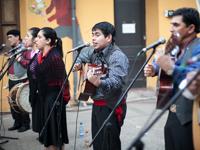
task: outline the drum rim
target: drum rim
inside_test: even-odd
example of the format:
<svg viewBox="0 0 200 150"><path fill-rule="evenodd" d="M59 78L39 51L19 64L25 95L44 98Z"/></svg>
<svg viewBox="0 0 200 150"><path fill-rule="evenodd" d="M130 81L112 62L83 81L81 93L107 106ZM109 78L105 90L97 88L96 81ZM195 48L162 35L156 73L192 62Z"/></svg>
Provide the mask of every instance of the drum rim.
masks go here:
<svg viewBox="0 0 200 150"><path fill-rule="evenodd" d="M19 102L20 94L23 88L23 87L28 86L29 86L29 83L27 82L22 82L20 83L19 83L13 86L9 92L9 94L8 98L11 99L12 99L12 94L16 89L17 91L16 92L15 99L15 103L17 106L18 108L19 106L19 110L23 112L31 113L31 105L30 108L28 111L24 109L20 103ZM9 103L12 108L17 112L19 112L14 108L13 104L10 103L10 99L9 102Z"/></svg>
<svg viewBox="0 0 200 150"><path fill-rule="evenodd" d="M31 112L31 105L30 108L29 110L25 110L24 107L22 107L21 103L19 103L20 94L22 90L25 86L28 86L29 89L29 85L26 81L25 83L23 83L20 85L18 86L20 86L18 91L17 92L16 96L18 105L19 105L22 110L29 113ZM28 103L30 104L29 101ZM29 99L28 98L28 100L29 100Z"/></svg>

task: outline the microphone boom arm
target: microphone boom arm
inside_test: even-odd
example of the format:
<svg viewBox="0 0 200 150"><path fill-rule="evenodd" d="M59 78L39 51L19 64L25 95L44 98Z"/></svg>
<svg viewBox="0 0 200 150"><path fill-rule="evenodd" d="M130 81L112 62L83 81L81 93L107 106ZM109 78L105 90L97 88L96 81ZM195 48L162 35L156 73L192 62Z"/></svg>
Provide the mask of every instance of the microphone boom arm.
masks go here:
<svg viewBox="0 0 200 150"><path fill-rule="evenodd" d="M89 47L90 45L90 43L85 43L87 44L83 44L74 48L70 51L67 52L67 54L72 52L79 51L86 47Z"/></svg>

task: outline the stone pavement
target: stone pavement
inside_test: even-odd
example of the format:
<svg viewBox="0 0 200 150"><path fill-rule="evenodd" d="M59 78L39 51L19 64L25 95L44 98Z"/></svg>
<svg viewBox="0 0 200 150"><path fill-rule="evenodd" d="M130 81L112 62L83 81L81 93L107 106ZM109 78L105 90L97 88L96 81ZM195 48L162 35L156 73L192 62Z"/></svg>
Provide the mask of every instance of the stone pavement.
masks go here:
<svg viewBox="0 0 200 150"><path fill-rule="evenodd" d="M127 109L127 113L125 121L121 132L121 136L122 150L124 150L128 148L133 140L138 134L142 127L147 124L146 122L150 116L153 110L155 110L155 105L156 101L155 100L156 96L154 91L149 89L131 89L128 94L127 103L128 108ZM79 113L77 113L78 107L68 107L66 110L67 116L67 120L68 132L70 143L65 146L65 150L93 150L87 146L91 141L91 105L89 105L84 107L80 105ZM9 150L44 150L43 146L35 139L39 136L30 130L22 133L18 133L17 131L11 131L13 132L7 130L8 127L12 126L13 122L10 114L2 114L0 122L1 128L0 132L1 136L15 137L19 138L16 140L8 139L8 143L0 144L0 149ZM145 146L144 149L149 150L164 150L164 144L163 129L166 119L167 112L162 118L145 134L142 140ZM75 138L76 128L76 124L79 128L79 122L84 122L84 128L87 132L83 138L79 138L78 133ZM1 142L7 140L3 138L0 141ZM160 111L156 111L156 115L157 113Z"/></svg>

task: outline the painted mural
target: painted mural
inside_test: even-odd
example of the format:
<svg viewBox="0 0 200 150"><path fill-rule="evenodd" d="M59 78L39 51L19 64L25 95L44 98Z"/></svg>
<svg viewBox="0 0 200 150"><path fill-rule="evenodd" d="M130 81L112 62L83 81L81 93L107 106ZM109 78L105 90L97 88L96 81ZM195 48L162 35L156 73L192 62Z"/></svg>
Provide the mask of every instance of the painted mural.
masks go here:
<svg viewBox="0 0 200 150"><path fill-rule="evenodd" d="M44 16L45 15L43 9L44 11L44 9L46 6L45 2L42 0L33 0L35 1L31 1L29 8L31 12L36 14L39 15Z"/></svg>
<svg viewBox="0 0 200 150"><path fill-rule="evenodd" d="M55 29L57 33L60 38L68 37L72 39L72 19L71 4L71 0L50 0L50 4L48 5L47 6L44 0L31 0L31 4L30 9L31 12L41 16L41 17L45 17L46 20L50 23L54 21L56 21L57 25L58 25ZM76 22L77 36L76 34L77 41L77 45L83 43L82 37L81 36L80 29L78 24L78 20L76 18Z"/></svg>

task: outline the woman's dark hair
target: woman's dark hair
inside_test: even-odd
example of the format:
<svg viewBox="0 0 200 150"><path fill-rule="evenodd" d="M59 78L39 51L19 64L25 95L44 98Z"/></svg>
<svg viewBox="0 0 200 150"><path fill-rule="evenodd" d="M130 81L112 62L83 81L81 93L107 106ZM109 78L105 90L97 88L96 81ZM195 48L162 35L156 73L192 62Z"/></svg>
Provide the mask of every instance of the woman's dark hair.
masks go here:
<svg viewBox="0 0 200 150"><path fill-rule="evenodd" d="M182 8L175 10L175 11L172 16L172 17L177 16L182 16L183 18L183 22L188 26L192 24L195 26L195 32L198 33L200 32L200 18L199 13L196 9L192 8Z"/></svg>
<svg viewBox="0 0 200 150"><path fill-rule="evenodd" d="M43 34L46 39L51 39L50 46L52 46L56 47L62 57L63 57L62 41L61 39L57 37L57 34L55 30L49 27L43 27L45 28L41 28L40 31L42 31Z"/></svg>
<svg viewBox="0 0 200 150"><path fill-rule="evenodd" d="M116 33L115 28L113 25L108 22L100 22L96 24L95 24L92 29L92 31L94 31L98 29L101 30L105 37L106 37L111 34L112 36L112 43L116 42L115 41L115 37Z"/></svg>
<svg viewBox="0 0 200 150"><path fill-rule="evenodd" d="M37 27L33 27L28 30L32 33L30 34L34 37L31 39L35 39L36 38L38 33L40 30L41 29Z"/></svg>

